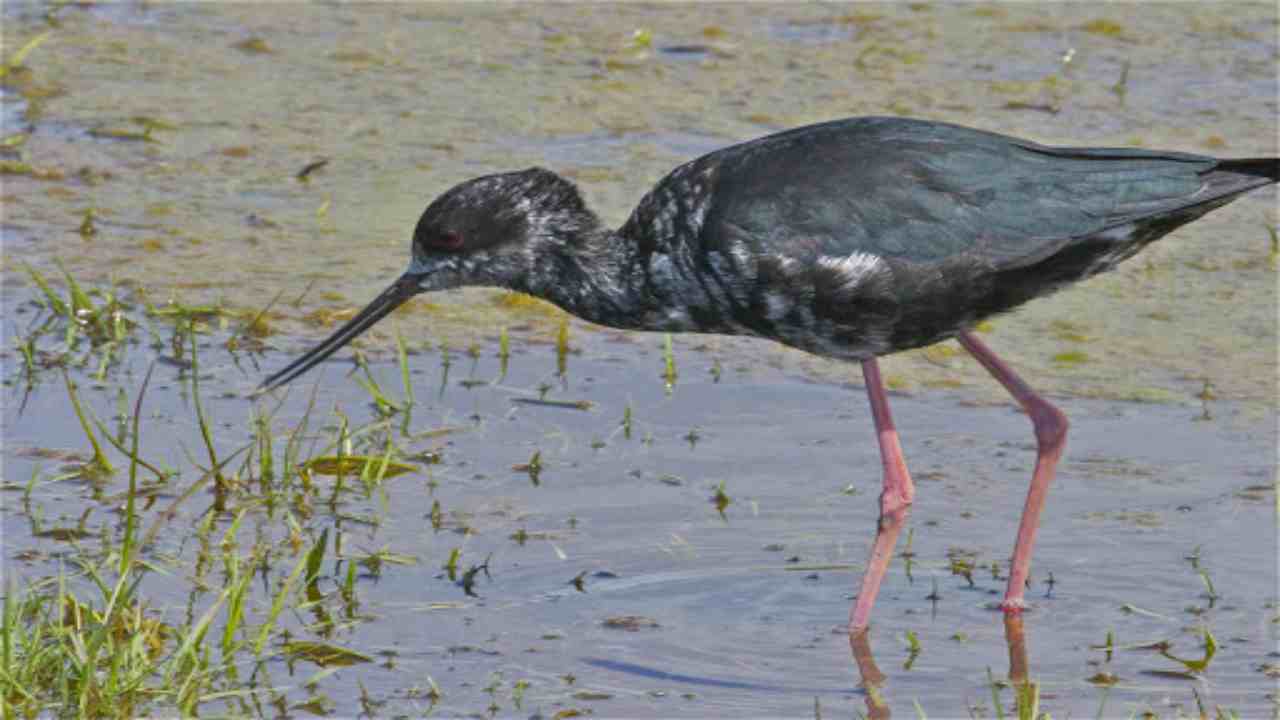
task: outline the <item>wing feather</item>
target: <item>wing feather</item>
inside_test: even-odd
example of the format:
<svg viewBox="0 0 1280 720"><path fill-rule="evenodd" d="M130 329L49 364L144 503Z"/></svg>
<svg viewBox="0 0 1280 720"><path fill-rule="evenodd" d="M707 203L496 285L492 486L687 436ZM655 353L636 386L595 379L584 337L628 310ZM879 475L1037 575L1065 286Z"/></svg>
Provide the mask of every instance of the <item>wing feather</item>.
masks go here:
<svg viewBox="0 0 1280 720"><path fill-rule="evenodd" d="M746 241L754 252L809 258L864 253L920 264L964 257L1001 269L1019 267L1052 254L1075 239L1092 236L1114 226L1207 202L1205 175L1217 165L1216 159L1197 155L1130 149L1048 147L1001 135L946 124L896 118L858 118L804 128L722 150L690 163L688 169L715 181L706 187L710 204L700 227L704 251Z"/></svg>

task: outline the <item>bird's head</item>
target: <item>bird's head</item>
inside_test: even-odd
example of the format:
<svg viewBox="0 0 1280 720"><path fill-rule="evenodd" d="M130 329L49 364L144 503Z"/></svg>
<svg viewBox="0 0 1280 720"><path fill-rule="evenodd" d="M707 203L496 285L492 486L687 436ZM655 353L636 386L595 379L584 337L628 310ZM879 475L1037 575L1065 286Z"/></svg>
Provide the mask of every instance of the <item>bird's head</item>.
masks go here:
<svg viewBox="0 0 1280 720"><path fill-rule="evenodd" d="M425 209L416 226L411 246L412 260L406 275L418 277L420 292L470 285L519 288L524 275L542 258L555 257L559 248L594 228L598 220L586 207L574 183L540 167L521 171L480 177L459 184L438 197Z"/></svg>
<svg viewBox="0 0 1280 720"><path fill-rule="evenodd" d="M522 171L484 176L463 182L436 198L424 211L415 228L411 245L411 261L406 272L353 318L318 345L261 383L259 392L284 385L334 353L416 294L465 286L494 286L525 290L530 273L551 274L564 249L595 229L599 219L587 208L573 183L540 167Z"/></svg>

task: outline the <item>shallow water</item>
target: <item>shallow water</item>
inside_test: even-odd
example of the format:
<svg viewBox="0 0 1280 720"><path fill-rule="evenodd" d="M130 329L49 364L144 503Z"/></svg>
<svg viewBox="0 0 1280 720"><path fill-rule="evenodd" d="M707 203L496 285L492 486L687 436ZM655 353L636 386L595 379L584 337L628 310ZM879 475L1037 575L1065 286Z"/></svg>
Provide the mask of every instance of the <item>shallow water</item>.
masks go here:
<svg viewBox="0 0 1280 720"><path fill-rule="evenodd" d="M215 327L202 348L202 395L224 450L250 440L248 390L324 331L307 314L358 306L402 269L412 222L430 196L474 174L540 163L576 178L606 219L617 224L653 180L687 157L787 126L852 114L909 113L1067 144L1132 144L1241 156L1276 154L1276 9L1268 6L782 6L291 6L123 4L61 11L55 33L26 60L31 73L1 98L5 136L31 123L24 160L63 172L63 180L3 177L4 481L22 486L39 470L32 501L49 523L70 525L89 507L91 530L113 529L118 477L99 487L59 480L50 447L80 452L85 441L54 371L24 400L14 344L36 314L22 261L49 272L56 257L86 286L115 282L150 299L261 309L282 289L267 353L232 362ZM872 713L841 627L874 529L880 465L857 370L758 342L691 336L675 338L679 381L666 393L660 337L572 325L567 374L557 377L553 338L562 316L541 308L505 307L487 290L432 297L379 328L364 344L385 387L399 387L390 334L398 327L415 353L413 431L457 426L461 432L407 443L444 456L421 473L387 480L385 493L301 520L309 538L331 527L362 553L385 547L416 559L361 578L359 615L329 639L387 661L341 669L320 685L338 715L356 714L359 682L388 715L427 709L413 690L434 679L444 693L437 714L551 715L572 706L603 716L763 716ZM1116 272L997 320L987 339L1073 419L1067 454L1042 521L1025 624L1029 672L1053 716L1197 713L1196 696L1251 717L1275 714L1276 641L1276 277L1264 225L1276 223L1274 191L1256 193L1175 234ZM899 717L993 716L987 672L1006 677L1010 657L990 563L1005 565L1034 456L1029 424L973 362L936 349L886 359L895 415L919 490L911 521L912 576L896 559L876 609L870 649L886 679L878 693ZM142 453L182 469L185 488L202 445L182 375L160 364L145 408ZM300 381L273 419L281 433L299 423L313 384L320 382L312 435L322 448L339 407L358 426L375 418L367 396L336 361ZM2 494L5 574L41 578L75 553L64 543L36 537L15 491ZM113 417L119 388L132 398L155 351L138 343L98 387L78 371L86 401L100 419ZM1167 639L1178 657L1198 657L1203 626L1218 639L1219 653L1198 681L1159 675L1180 666L1154 652L1093 650L1113 631L1118 645ZM201 495L153 550L183 578L199 547L182 529L198 522L209 501ZM149 601L176 621L211 599L154 575L145 586ZM4 54L45 27L33 6L4 6ZM464 567L493 557L470 598L439 569L457 547ZM90 129L135 129L135 115L166 122L150 142L100 139ZM271 679L295 702L313 669L275 663ZM257 509L246 520L246 537L284 538L281 517ZM591 411L512 403L548 385L548 398L592 401ZM510 371L497 383L498 368L496 334L512 327ZM512 468L537 452L545 467L536 486ZM973 587L948 567L957 550L974 561ZM657 626L613 630L606 619L641 615ZM304 184L292 176L318 156L331 161ZM87 207L97 209L95 237L76 232ZM438 499L449 521L435 533L427 516ZM1108 691L1086 681L1103 670L1121 679ZM1186 558L1198 552L1217 599ZM237 49L246 38L262 38L270 54ZM1111 87L1129 62L1124 104ZM721 483L731 501L720 516L712 499ZM442 382L439 344L455 349ZM907 630L923 648L908 666ZM517 710L512 683L531 683ZM316 630L305 617L289 619L299 633ZM1212 382L1207 421L1198 393ZM630 438L619 425L628 406L634 420Z"/></svg>

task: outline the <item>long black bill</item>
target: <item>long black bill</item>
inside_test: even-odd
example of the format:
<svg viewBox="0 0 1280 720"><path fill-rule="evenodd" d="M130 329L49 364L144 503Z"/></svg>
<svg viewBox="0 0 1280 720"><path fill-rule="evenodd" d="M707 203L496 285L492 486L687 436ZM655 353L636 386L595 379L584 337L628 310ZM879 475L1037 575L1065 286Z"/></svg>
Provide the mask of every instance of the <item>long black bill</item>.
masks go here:
<svg viewBox="0 0 1280 720"><path fill-rule="evenodd" d="M264 381L258 388L257 393L265 392L288 383L324 360L419 292L419 281L423 275L406 273L328 338Z"/></svg>

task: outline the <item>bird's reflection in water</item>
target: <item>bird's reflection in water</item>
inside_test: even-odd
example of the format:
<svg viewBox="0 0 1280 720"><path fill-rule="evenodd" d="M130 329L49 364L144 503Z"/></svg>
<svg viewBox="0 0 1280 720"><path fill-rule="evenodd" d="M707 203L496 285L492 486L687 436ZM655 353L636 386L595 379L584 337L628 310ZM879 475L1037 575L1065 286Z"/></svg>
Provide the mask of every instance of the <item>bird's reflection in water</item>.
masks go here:
<svg viewBox="0 0 1280 720"><path fill-rule="evenodd" d="M1005 615L1004 620L1005 637L1009 655L1009 665L1008 680L1013 687L1019 717L1023 717L1024 705L1028 705L1026 711L1038 704L1039 695L1037 685L1029 680L1026 641L1022 615ZM868 630L864 629L849 634L850 645L854 662L859 674L867 708L867 717L871 720L883 720L891 717L888 700L883 692L883 686L887 678L877 666L870 646Z"/></svg>
<svg viewBox="0 0 1280 720"><path fill-rule="evenodd" d="M869 630L864 628L850 633L849 637L853 658L858 670L861 681L861 685L865 692L869 718L876 720L890 717L891 713L885 700L881 693L881 687L887 677L878 669L872 654L869 641Z"/></svg>

